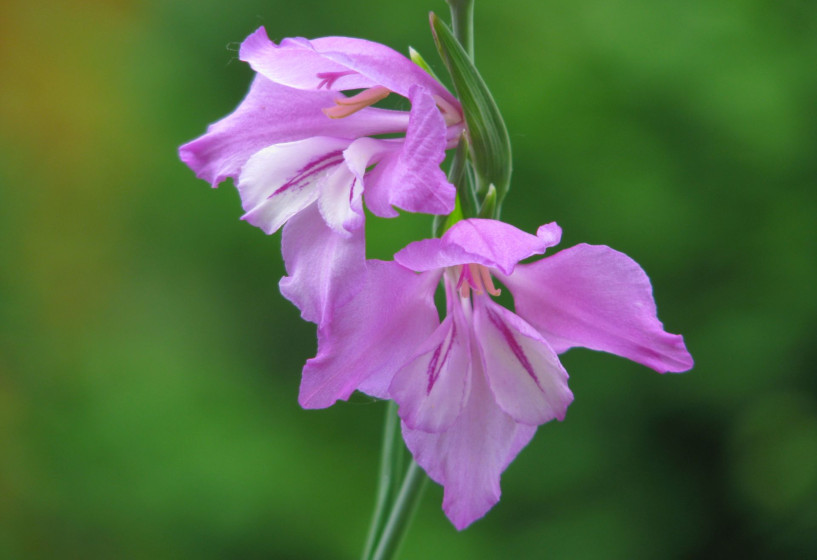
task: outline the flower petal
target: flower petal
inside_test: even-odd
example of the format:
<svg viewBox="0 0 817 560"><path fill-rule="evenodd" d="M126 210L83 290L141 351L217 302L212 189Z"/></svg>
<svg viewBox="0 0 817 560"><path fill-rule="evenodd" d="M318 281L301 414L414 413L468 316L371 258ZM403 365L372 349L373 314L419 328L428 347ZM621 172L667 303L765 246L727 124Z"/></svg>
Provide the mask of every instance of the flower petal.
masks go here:
<svg viewBox="0 0 817 560"><path fill-rule="evenodd" d="M242 42L239 52L239 59L249 63L253 70L276 82L295 88L316 90L321 89L332 90L359 89L372 87L380 84L341 63L335 62L318 51L311 41L304 38L284 38L278 46L269 39L263 25L250 35Z"/></svg>
<svg viewBox="0 0 817 560"><path fill-rule="evenodd" d="M542 336L515 314L496 304L486 295L474 296L474 328L489 384L499 406L518 422L530 425L539 425L556 418L563 421L568 405L573 401L573 396L567 384L568 376L556 354Z"/></svg>
<svg viewBox="0 0 817 560"><path fill-rule="evenodd" d="M397 217L399 214L392 206L389 175L396 166L399 159L399 152L402 146L402 140L377 140L383 143L385 149L380 154L379 162L366 173L365 188L364 196L366 208L376 216L387 218ZM373 141L376 139L368 139Z"/></svg>
<svg viewBox="0 0 817 560"><path fill-rule="evenodd" d="M388 157L378 165L377 172L367 184L366 191L367 207L375 214L386 218L397 214L391 209L392 205L411 212L434 214L447 214L453 212L456 189L447 180L440 166L445 157L445 151L447 142L445 122L429 92L421 87L412 85L410 97L412 103L408 129L396 157Z"/></svg>
<svg viewBox="0 0 817 560"><path fill-rule="evenodd" d="M364 219L364 215L361 202L361 194L362 188L357 177L352 173L344 162L337 166L326 178L321 187L318 202L319 209L327 224L340 235L348 235L362 226Z"/></svg>
<svg viewBox="0 0 817 560"><path fill-rule="evenodd" d="M361 287L365 266L364 230L361 228L348 237L340 235L327 226L315 203L288 220L282 230L282 253L288 275L278 283L282 294L300 309L302 319L321 325L331 320L332 310L346 303Z"/></svg>
<svg viewBox="0 0 817 560"><path fill-rule="evenodd" d="M667 333L658 319L649 278L639 265L629 257L608 247L581 244L536 262L519 266L512 275L499 277L513 294L517 313L541 333L558 354L577 346L618 354L662 373L686 371L692 367L693 361L685 347L682 336Z"/></svg>
<svg viewBox="0 0 817 560"><path fill-rule="evenodd" d="M448 315L431 336L424 342L410 362L397 372L389 388L390 396L400 405L399 415L409 428L430 432L440 432L449 428L459 416L468 397L471 371L470 326L466 321L459 301L449 296L450 307ZM451 289L447 281L446 288L450 293Z"/></svg>
<svg viewBox="0 0 817 560"><path fill-rule="evenodd" d="M407 112L368 108L343 119L329 119L320 109L334 105L335 94L330 92L304 91L274 83L262 76L256 76L246 97L232 114L209 126L206 134L180 147L179 156L199 177L208 181L214 186L229 177L237 177L243 165L253 154L271 145L305 139L313 136L326 135L347 138L404 131L408 125Z"/></svg>
<svg viewBox="0 0 817 560"><path fill-rule="evenodd" d="M506 274L510 274L519 261L532 255L544 253L547 248L558 243L560 230L555 223L539 229L536 235L531 235L503 222L486 219L468 219L456 223L441 238L423 240L409 244L395 255L395 260L405 266L416 271L422 271L464 264L475 263L502 270Z"/></svg>
<svg viewBox="0 0 817 560"><path fill-rule="evenodd" d="M416 350L434 331L439 322L433 299L434 288L439 280L439 274L418 275L393 262L370 260L362 277L360 290L344 304L332 308L331 318L318 328L318 353L315 358L308 360L303 370L299 401L304 408L322 408L330 406L338 399L347 399L362 383L378 397L387 397L386 390L395 372L411 359Z"/></svg>
<svg viewBox="0 0 817 560"><path fill-rule="evenodd" d="M274 145L259 151L248 160L243 169L237 185L246 214L241 218L271 234L280 228L287 220L317 199L319 182L324 180L338 165L343 163L343 150L349 145L349 140L329 137L315 137L300 141Z"/></svg>
<svg viewBox="0 0 817 560"><path fill-rule="evenodd" d="M269 40L265 30L262 26L242 42L239 54L240 59L249 63L254 70L279 83L302 89L316 89L343 90L368 88L380 85L407 98L412 85L419 84L453 104L460 106L452 95L430 75L403 55L384 45L362 39L343 37L327 37L310 40L299 38L284 39L278 46Z"/></svg>
<svg viewBox="0 0 817 560"><path fill-rule="evenodd" d="M339 166L326 181L322 188L319 200L320 210L327 223L337 231L342 234L353 231L362 225L364 218L362 195L364 187L364 176L368 167L383 157L384 153L391 149L390 143L378 139L363 137L353 141L343 153L344 165Z"/></svg>
<svg viewBox="0 0 817 560"><path fill-rule="evenodd" d="M455 422L448 430L438 433L430 433L409 428L404 421L402 428L404 439L414 458L430 477L444 487L443 509L456 528L461 530L487 513L500 498L500 475L535 433L535 427L518 424L498 407L484 377L478 356L473 359L472 381L468 400L464 409Z"/></svg>

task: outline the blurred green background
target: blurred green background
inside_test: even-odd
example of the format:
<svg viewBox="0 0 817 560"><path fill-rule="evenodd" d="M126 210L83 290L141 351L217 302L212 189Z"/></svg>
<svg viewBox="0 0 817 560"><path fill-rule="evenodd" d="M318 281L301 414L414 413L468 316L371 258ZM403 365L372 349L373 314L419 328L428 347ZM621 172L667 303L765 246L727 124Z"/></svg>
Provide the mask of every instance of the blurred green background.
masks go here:
<svg viewBox="0 0 817 560"><path fill-rule="evenodd" d="M360 395L324 411L303 411L296 404L300 367L315 351L314 330L276 290L282 270L278 240L240 221L240 200L229 182L214 191L177 160L176 148L238 105L253 75L236 57L239 41L263 23L274 40L287 36L351 35L377 40L404 52L412 44L442 72L428 30L427 11L448 15L443 0L331 2L308 0L94 1L10 0L0 12L0 558L166 559L189 558L353 559L360 553L373 501L383 406ZM514 146L514 180L503 217L527 231L554 219L564 227L563 248L581 242L607 244L635 258L650 274L666 330L683 333L697 366L688 374L663 376L617 357L577 349L563 356L576 398L564 423L547 424L505 473L501 503L468 530L458 534L441 513L441 488L430 484L401 558L573 559L817 557L817 350L817 226L817 11L812 0L557 1L476 1L476 59L506 118ZM428 217L373 224L370 254L381 257L430 231Z"/></svg>

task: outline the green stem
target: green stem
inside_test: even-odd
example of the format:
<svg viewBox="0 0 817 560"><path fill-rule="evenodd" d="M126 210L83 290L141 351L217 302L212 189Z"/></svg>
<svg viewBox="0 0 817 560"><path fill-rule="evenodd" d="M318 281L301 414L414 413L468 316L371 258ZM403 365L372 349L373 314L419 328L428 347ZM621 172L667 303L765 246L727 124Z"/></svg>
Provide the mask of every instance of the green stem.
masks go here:
<svg viewBox="0 0 817 560"><path fill-rule="evenodd" d="M402 443L399 418L397 414L397 404L393 401L389 401L386 410L377 493L375 509L367 537L362 559L366 560L371 558L379 536L387 521L387 516L398 494L403 467L405 447Z"/></svg>
<svg viewBox="0 0 817 560"><path fill-rule="evenodd" d="M394 557L403 538L409 526L426 485L428 479L417 463L412 460L410 464L401 488L373 556L371 560L390 560Z"/></svg>
<svg viewBox="0 0 817 560"><path fill-rule="evenodd" d="M474 58L474 34L473 30L474 0L445 0L449 5L452 22L452 30L456 39L457 39L473 61Z"/></svg>
<svg viewBox="0 0 817 560"><path fill-rule="evenodd" d="M474 56L474 27L473 23L474 9L474 0L446 0L449 6L452 24L452 29L454 36L464 49L473 62ZM463 215L467 218L475 217L479 209L478 194L483 195L479 189L479 185L475 185L471 180L466 180L464 176L460 183L456 183L459 192ZM462 140L459 145L452 164L452 170L457 164L470 168L470 163L466 161L468 144L466 140ZM467 169L465 174L471 177L470 169Z"/></svg>

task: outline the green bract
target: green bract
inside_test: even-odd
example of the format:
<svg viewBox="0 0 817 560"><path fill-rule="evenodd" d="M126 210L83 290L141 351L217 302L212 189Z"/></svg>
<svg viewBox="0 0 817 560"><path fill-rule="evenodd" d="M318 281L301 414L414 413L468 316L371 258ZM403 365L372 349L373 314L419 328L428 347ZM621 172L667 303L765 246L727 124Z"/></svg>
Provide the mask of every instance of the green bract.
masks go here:
<svg viewBox="0 0 817 560"><path fill-rule="evenodd" d="M497 206L498 208L509 188L512 164L510 141L507 130L498 108L490 92L471 59L443 21L432 12L430 19L432 30L438 50L451 76L456 93L462 105L468 132L471 157L477 177L477 186L480 198L487 194L488 185L493 184L497 192Z"/></svg>
<svg viewBox="0 0 817 560"><path fill-rule="evenodd" d="M435 79L435 80L440 81L439 79L429 65L422 56L417 50L410 46L409 47L409 57L412 62L419 66Z"/></svg>

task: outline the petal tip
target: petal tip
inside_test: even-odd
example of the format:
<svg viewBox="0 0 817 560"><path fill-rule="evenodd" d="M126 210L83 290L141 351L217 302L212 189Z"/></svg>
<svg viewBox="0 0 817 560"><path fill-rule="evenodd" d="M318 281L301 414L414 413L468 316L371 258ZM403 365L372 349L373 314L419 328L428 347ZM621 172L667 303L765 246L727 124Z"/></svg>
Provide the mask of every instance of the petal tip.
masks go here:
<svg viewBox="0 0 817 560"><path fill-rule="evenodd" d="M562 233L562 229L555 221L541 226L537 229L536 236L540 238L545 244L547 248L560 244Z"/></svg>
<svg viewBox="0 0 817 560"><path fill-rule="evenodd" d="M252 33L244 39L239 48L239 60L246 62L255 50L260 47L271 44L274 46L268 35L264 26L262 25Z"/></svg>

